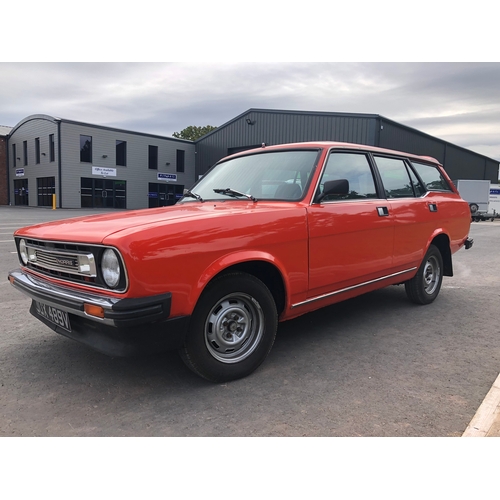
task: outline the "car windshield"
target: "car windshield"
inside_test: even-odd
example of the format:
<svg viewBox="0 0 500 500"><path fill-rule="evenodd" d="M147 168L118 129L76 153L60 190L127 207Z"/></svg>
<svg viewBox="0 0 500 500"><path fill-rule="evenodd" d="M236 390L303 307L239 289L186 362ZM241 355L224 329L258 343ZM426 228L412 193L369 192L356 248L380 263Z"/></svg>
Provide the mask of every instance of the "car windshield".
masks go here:
<svg viewBox="0 0 500 500"><path fill-rule="evenodd" d="M212 169L190 190L192 194L181 199L180 203L200 202L193 194L204 200L222 200L237 199L246 201L271 200L298 201L304 197L319 157L319 149L304 150L271 151L234 158L220 163Z"/></svg>

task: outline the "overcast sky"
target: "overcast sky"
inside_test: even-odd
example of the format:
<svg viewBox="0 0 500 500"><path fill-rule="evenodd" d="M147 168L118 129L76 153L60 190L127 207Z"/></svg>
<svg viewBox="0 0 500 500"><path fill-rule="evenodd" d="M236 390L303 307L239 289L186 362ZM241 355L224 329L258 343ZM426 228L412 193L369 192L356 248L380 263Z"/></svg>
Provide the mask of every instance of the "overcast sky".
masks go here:
<svg viewBox="0 0 500 500"><path fill-rule="evenodd" d="M500 63L213 63L0 63L0 125L13 126L30 114L44 114L79 121L168 136L190 125L208 125L219 126L250 108L378 114L427 133L500 160Z"/></svg>
<svg viewBox="0 0 500 500"><path fill-rule="evenodd" d="M190 125L221 125L250 108L377 114L467 148L500 160L500 67L498 47L498 23L488 0L475 0L473 9L450 8L450 1L421 0L416 4L390 0L327 3L322 0L294 4L284 0L253 0L250 5L221 0L161 3L144 0L135 9L117 8L115 2L104 0L86 0L85 7L65 0L48 0L44 2L8 3L3 6L2 51L0 66L0 125L13 126L29 115L39 114L167 136ZM295 61L418 61L414 62L288 62ZM126 63L130 61L191 61L184 63L146 62ZM224 62L194 62L209 58Z"/></svg>

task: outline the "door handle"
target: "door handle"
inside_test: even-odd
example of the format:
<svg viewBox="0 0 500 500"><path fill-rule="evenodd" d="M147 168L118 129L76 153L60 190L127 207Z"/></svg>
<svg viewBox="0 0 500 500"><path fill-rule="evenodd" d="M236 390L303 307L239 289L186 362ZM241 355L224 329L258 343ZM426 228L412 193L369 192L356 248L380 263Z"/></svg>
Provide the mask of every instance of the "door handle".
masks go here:
<svg viewBox="0 0 500 500"><path fill-rule="evenodd" d="M437 212L438 210L437 204L435 203L429 203L428 205L430 212Z"/></svg>
<svg viewBox="0 0 500 500"><path fill-rule="evenodd" d="M377 211L379 216L383 217L384 216L389 216L389 212L387 207L377 207Z"/></svg>

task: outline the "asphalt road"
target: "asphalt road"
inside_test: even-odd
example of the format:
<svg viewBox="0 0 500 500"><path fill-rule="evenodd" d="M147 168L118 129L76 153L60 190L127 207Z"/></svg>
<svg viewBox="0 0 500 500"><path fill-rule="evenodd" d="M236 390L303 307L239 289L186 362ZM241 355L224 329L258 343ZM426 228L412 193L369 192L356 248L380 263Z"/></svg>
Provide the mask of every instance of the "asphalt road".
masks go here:
<svg viewBox="0 0 500 500"><path fill-rule="evenodd" d="M7 282L7 272L18 266L11 234L15 228L32 223L96 212L81 210L58 210L12 207L0 207L0 301L0 436L461 436L500 371L500 337L498 331L500 248L500 222L473 223L471 233L476 243L470 251L461 250L454 256L455 277L446 278L438 300L428 306L416 306L407 300L403 286L391 287L326 308L280 325L275 345L265 363L251 377L221 385L211 384L197 377L185 367L176 352L139 358L110 358L53 332L28 314L30 301Z"/></svg>

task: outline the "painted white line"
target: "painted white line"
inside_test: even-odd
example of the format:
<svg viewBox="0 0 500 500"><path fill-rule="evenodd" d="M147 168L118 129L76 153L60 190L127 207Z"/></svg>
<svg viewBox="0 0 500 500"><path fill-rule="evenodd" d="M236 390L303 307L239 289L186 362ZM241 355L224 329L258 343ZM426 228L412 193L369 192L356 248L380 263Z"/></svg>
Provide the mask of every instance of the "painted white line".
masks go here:
<svg viewBox="0 0 500 500"><path fill-rule="evenodd" d="M0 240L0 243L14 242L14 240L12 239L8 240Z"/></svg>
<svg viewBox="0 0 500 500"><path fill-rule="evenodd" d="M480 406L475 415L467 427L462 437L486 437L489 431L495 423L496 421L500 421L500 373Z"/></svg>

